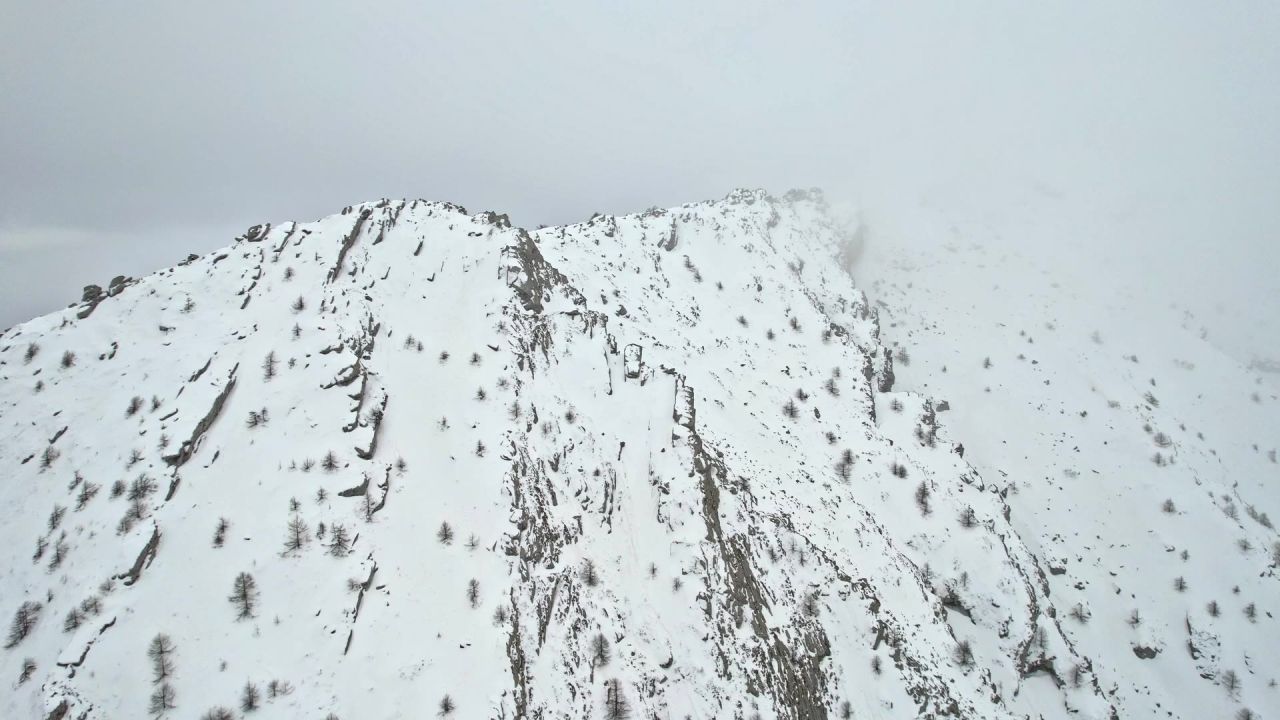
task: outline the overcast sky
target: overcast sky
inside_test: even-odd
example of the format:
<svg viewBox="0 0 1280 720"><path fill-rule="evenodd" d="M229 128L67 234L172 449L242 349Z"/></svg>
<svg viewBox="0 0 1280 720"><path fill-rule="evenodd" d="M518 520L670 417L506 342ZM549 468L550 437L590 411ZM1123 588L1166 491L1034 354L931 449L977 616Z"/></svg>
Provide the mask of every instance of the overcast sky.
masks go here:
<svg viewBox="0 0 1280 720"><path fill-rule="evenodd" d="M1280 302L1280 5L1268 2L864 3L860 2L502 3L175 2L73 3L14 0L0 8L0 328L77 300L81 285L148 272L227 243L248 225L325 216L355 202L383 197L423 197L508 212L516 223L533 226L721 196L735 186L820 186L864 209L874 237L905 243L891 230L923 207L989 226L1013 210L1057 223L1054 238L1018 237L1012 243L1059 242L1079 222L1082 253L1115 252L1150 263L1153 291L1206 293L1243 322L1275 322Z"/></svg>

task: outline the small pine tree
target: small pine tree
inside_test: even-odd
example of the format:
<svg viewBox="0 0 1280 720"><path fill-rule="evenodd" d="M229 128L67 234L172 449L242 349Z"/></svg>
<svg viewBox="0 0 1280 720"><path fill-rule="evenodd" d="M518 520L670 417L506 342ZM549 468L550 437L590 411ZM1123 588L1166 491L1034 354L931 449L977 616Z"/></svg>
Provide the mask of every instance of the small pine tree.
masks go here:
<svg viewBox="0 0 1280 720"><path fill-rule="evenodd" d="M276 375L278 362L274 351L270 351L265 357L262 364L263 376L265 381L271 381Z"/></svg>
<svg viewBox="0 0 1280 720"><path fill-rule="evenodd" d="M452 543L454 536L454 531L448 522L442 522L436 536L439 542L444 545L449 545Z"/></svg>
<svg viewBox="0 0 1280 720"><path fill-rule="evenodd" d="M966 506L962 511L960 517L960 523L963 528L970 529L974 528L977 524L975 512L971 506Z"/></svg>
<svg viewBox="0 0 1280 720"><path fill-rule="evenodd" d="M871 663L872 673L879 676L882 672L882 662L880 656L876 655L878 656L873 656Z"/></svg>
<svg viewBox="0 0 1280 720"><path fill-rule="evenodd" d="M1180 576L1175 578L1174 585L1175 590L1179 592L1184 592L1187 588L1187 584L1184 577Z"/></svg>
<svg viewBox="0 0 1280 720"><path fill-rule="evenodd" d="M257 599L259 594L256 587L256 581L248 572L242 572L237 575L233 585L233 592L228 599L237 608L237 619L252 618Z"/></svg>
<svg viewBox="0 0 1280 720"><path fill-rule="evenodd" d="M26 658L23 662L18 682L20 686L29 680L37 669L37 664L33 658Z"/></svg>
<svg viewBox="0 0 1280 720"><path fill-rule="evenodd" d="M1209 602L1207 606L1207 611L1210 616L1215 618L1220 616L1220 608L1218 602L1215 600Z"/></svg>
<svg viewBox="0 0 1280 720"><path fill-rule="evenodd" d="M438 715L441 717L447 717L453 714L456 708L455 704L450 695L446 694L442 698L439 703L439 710Z"/></svg>
<svg viewBox="0 0 1280 720"><path fill-rule="evenodd" d="M1174 502L1170 499L1166 499L1162 505L1162 511L1165 513L1172 514L1176 512L1176 508Z"/></svg>
<svg viewBox="0 0 1280 720"><path fill-rule="evenodd" d="M63 353L60 364L63 369L68 369L74 366L76 358L75 352L68 350Z"/></svg>
<svg viewBox="0 0 1280 720"><path fill-rule="evenodd" d="M233 711L223 706L217 706L207 711L201 716L201 720L236 720Z"/></svg>
<svg viewBox="0 0 1280 720"><path fill-rule="evenodd" d="M299 313L303 311L306 306L305 300L300 294L297 298L292 305L292 309L294 313Z"/></svg>
<svg viewBox="0 0 1280 720"><path fill-rule="evenodd" d="M468 583L466 595L468 602L473 609L477 607L479 603L479 581L473 578Z"/></svg>

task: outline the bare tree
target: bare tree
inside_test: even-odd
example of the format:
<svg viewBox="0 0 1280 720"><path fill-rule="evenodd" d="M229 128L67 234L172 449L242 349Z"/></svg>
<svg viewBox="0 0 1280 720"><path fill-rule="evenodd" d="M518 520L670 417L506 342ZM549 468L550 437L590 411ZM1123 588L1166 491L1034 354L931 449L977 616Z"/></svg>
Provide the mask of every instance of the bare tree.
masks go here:
<svg viewBox="0 0 1280 720"><path fill-rule="evenodd" d="M337 455L332 451L328 451L324 457L321 464L323 469L330 472L335 471L338 467L339 461Z"/></svg>
<svg viewBox="0 0 1280 720"><path fill-rule="evenodd" d="M227 530L229 529L229 521L224 517L220 517L214 533L213 544L214 548L222 547L225 542Z"/></svg>
<svg viewBox="0 0 1280 720"><path fill-rule="evenodd" d="M88 481L84 481L81 485L76 498L76 504L75 511L83 510L87 504L97 493L100 489L100 486Z"/></svg>
<svg viewBox="0 0 1280 720"><path fill-rule="evenodd" d="M284 547L284 554L295 553L301 550L310 539L310 531L308 525L298 514L294 514L290 519L287 528L286 539Z"/></svg>
<svg viewBox="0 0 1280 720"><path fill-rule="evenodd" d="M957 643L954 653L954 657L957 664L964 668L971 667L974 663L974 658L970 642L967 640L963 640Z"/></svg>
<svg viewBox="0 0 1280 720"><path fill-rule="evenodd" d="M16 612L11 624L5 647L7 650L15 647L28 636L38 620L43 606L39 602L31 601L24 601Z"/></svg>
<svg viewBox="0 0 1280 720"><path fill-rule="evenodd" d="M605 712L606 720L625 720L630 714L629 708L622 690L620 682L616 679L612 679L606 682Z"/></svg>
<svg viewBox="0 0 1280 720"><path fill-rule="evenodd" d="M243 712L252 712L259 708L261 695L258 687L251 681L247 681L241 692L240 707Z"/></svg>
<svg viewBox="0 0 1280 720"><path fill-rule="evenodd" d="M599 583L599 577L593 561L589 558L584 560L581 574L582 580L588 587L596 587Z"/></svg>
<svg viewBox="0 0 1280 720"><path fill-rule="evenodd" d="M1227 691L1230 696L1234 697L1238 694L1241 684L1239 677L1234 670L1228 669L1220 677L1221 684Z"/></svg>
<svg viewBox="0 0 1280 720"><path fill-rule="evenodd" d="M36 661L32 658L26 658L23 662L18 682L19 686L28 681L32 676L37 668Z"/></svg>
<svg viewBox="0 0 1280 720"><path fill-rule="evenodd" d="M330 531L330 540L328 546L328 553L335 557L342 557L350 552L350 540L348 532L344 525L340 524L334 524Z"/></svg>
<svg viewBox="0 0 1280 720"><path fill-rule="evenodd" d="M593 667L603 667L607 666L610 660L610 646L608 641L603 633L598 633L591 639L590 648Z"/></svg>
<svg viewBox="0 0 1280 720"><path fill-rule="evenodd" d="M155 636L148 647L147 653L152 665L153 683L160 683L168 679L174 673L174 664L172 658L176 648L168 634L160 633Z"/></svg>
<svg viewBox="0 0 1280 720"><path fill-rule="evenodd" d="M166 714L167 712L176 708L176 694L173 687L168 682L164 682L154 691L150 697L150 701L148 710L150 714L156 717L160 717Z"/></svg>
<svg viewBox="0 0 1280 720"><path fill-rule="evenodd" d="M79 628L83 623L85 618L84 613L80 608L72 608L66 615L64 619L63 632L69 633Z"/></svg>
<svg viewBox="0 0 1280 720"><path fill-rule="evenodd" d="M915 492L915 501L923 516L927 516L931 514L930 499L930 492L926 481L921 481Z"/></svg>
<svg viewBox="0 0 1280 720"><path fill-rule="evenodd" d="M233 587L233 592L228 599L237 609L237 619L252 618L257 599L259 594L256 587L256 581L248 572L241 572L236 577Z"/></svg>

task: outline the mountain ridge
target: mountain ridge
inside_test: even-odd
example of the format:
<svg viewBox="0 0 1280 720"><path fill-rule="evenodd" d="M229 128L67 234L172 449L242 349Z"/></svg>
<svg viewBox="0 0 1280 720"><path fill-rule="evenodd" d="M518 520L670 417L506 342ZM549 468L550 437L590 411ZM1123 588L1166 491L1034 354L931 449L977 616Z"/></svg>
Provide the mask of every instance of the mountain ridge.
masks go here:
<svg viewBox="0 0 1280 720"><path fill-rule="evenodd" d="M4 497L14 511L5 563L17 577L0 595L0 610L37 602L36 619L4 656L1 671L19 677L28 656L37 664L7 702L14 717L194 716L243 701L245 683L274 689L255 717L406 717L437 711L462 717L779 717L1129 717L1144 711L1116 682L1167 649L1149 640L1104 653L1065 624L1050 583L1063 567L1045 562L1010 522L1012 484L985 480L939 417L947 403L895 387L895 351L881 340L880 313L851 279L854 233L831 216L820 193L736 190L723 199L527 232L492 210L472 215L453 203L384 200L354 205L313 223L253 226L232 245L143 278L87 289L81 304L0 333L0 405L9 419L0 459L13 473ZM158 633L176 644L175 671L151 682L146 646Z"/></svg>

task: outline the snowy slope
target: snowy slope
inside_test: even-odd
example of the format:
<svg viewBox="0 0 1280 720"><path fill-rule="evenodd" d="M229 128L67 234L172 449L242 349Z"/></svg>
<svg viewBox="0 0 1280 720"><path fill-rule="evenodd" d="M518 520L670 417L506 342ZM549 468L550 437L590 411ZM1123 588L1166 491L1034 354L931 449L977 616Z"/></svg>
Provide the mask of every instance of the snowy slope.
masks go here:
<svg viewBox="0 0 1280 720"><path fill-rule="evenodd" d="M200 717L220 705L237 717L393 718L448 714L468 718L610 717L623 708L641 718L1210 717L1276 706L1275 532L1256 520L1274 498L1274 395L1249 404L1207 390L1245 383L1246 373L1219 357L1173 353L1208 384L1178 386L1177 365L1148 385L1143 364L1035 338L1036 365L991 351L994 368L964 367L930 317L946 317L948 333L976 332L1007 307L938 309L928 295L885 280L869 300L853 281L856 239L815 192L737 191L720 200L526 233L500 215L424 201L366 203L314 223L254 227L229 248L145 278L121 281L69 308L0 335L0 462L5 508L0 611L29 610L0 658L4 717L146 717ZM157 680L147 647L158 633L172 639L171 667ZM256 582L248 618L230 597L241 572ZM263 692L258 709L240 709L247 682ZM1163 467L1151 462L1157 431L1169 436ZM985 403L983 371L1006 400ZM1226 668L1242 681L1233 693L1221 688ZM891 358L894 343L910 348L909 364ZM1211 596L1222 604L1217 619L1203 611ZM333 548L339 525L352 542Z"/></svg>

